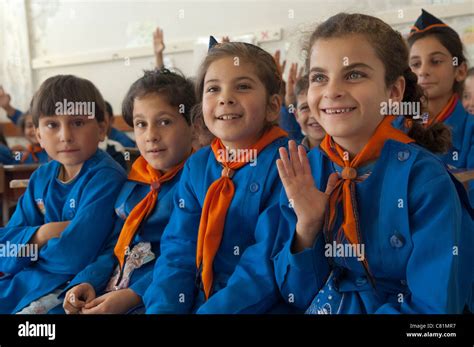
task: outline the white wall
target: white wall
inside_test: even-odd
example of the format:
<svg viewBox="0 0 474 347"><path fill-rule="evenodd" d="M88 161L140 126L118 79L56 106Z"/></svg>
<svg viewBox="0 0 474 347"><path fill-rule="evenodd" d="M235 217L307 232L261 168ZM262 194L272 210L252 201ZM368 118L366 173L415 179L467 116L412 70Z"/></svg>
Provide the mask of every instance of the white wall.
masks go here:
<svg viewBox="0 0 474 347"><path fill-rule="evenodd" d="M0 17L2 13L1 1L26 1L32 63L60 57L65 61L79 59L79 63L64 66L38 67L33 70L33 87L37 88L47 77L57 74L74 74L92 80L112 104L116 113L120 113L121 101L131 83L141 75L143 69L153 67L151 35L156 25L165 30L165 42L169 48L173 44L214 34L217 38L224 34L239 35L267 29L282 29L282 41L263 43L262 47L271 52L278 48L288 51L288 60L297 62L301 48L301 33L310 31L316 22L340 11L361 12L384 16L390 21L398 9L415 9L409 14L415 18L419 14L421 6L439 5L433 14L442 16L448 8L456 7L460 2L465 7L474 6L474 0L361 0L251 1L123 1L11 0L0 0ZM114 53L132 47L148 47L150 55L137 58L99 61L90 63L80 63L98 55L110 56ZM196 62L192 51L188 51L166 55L165 49L165 58L188 75L194 75ZM472 22L473 16L446 20L456 28L457 22L465 26L465 21ZM408 28L412 24L402 23L399 28Z"/></svg>

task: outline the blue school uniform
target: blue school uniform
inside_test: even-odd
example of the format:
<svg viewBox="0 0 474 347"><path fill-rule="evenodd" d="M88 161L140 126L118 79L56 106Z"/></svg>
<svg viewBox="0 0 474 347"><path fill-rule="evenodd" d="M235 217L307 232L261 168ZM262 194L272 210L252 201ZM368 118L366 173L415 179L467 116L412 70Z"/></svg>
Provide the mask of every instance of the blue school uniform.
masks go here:
<svg viewBox="0 0 474 347"><path fill-rule="evenodd" d="M116 223L113 235L108 242L108 246L95 262L89 265L72 280L64 291L64 293L75 285L86 282L91 284L99 295L103 294L114 270L117 266L118 262L114 254L114 249L126 219L135 206L150 192L150 186L136 181L127 181L123 187L119 195L115 204L115 210L118 217ZM132 289L136 294L142 297L152 281L153 271L156 259L160 256L160 242L163 231L168 223L173 209L173 196L177 186L181 173L179 173L172 179L162 184L159 191L157 204L147 219L143 222L130 245L130 249L142 242L146 242L150 243L154 257L133 272L129 282L128 288Z"/></svg>
<svg viewBox="0 0 474 347"><path fill-rule="evenodd" d="M248 164L237 170L232 178L235 188L235 193L227 213L221 243L213 262L213 292L206 302L203 291L196 284L196 252L198 231L202 209L207 191L211 184L221 177L222 167L216 159L210 147L203 148L190 157L186 163L174 199L175 206L170 221L163 234L161 245L161 256L156 262L152 283L145 294L144 301L148 313L259 313L271 311L284 311L288 309L280 297L274 278L271 258L274 254L273 246L277 235L276 230L280 214L278 204L281 186L275 162L278 157L278 148L286 145L288 139L280 138L267 146L258 155L256 165Z"/></svg>
<svg viewBox="0 0 474 347"><path fill-rule="evenodd" d="M450 116L443 123L450 128L452 133L452 148L445 154L437 156L446 164L459 169L474 169L474 118L464 109L460 100L458 100L454 109ZM394 127L405 131L407 130L404 126L405 117L400 116L393 123ZM470 182L468 194L472 205L474 206L474 182Z"/></svg>
<svg viewBox="0 0 474 347"><path fill-rule="evenodd" d="M297 143L301 142L304 136L301 131L301 128L298 122L297 122L295 114L289 111L289 109L284 105L282 105L280 111L279 126L288 133L288 137L296 141Z"/></svg>
<svg viewBox="0 0 474 347"><path fill-rule="evenodd" d="M125 147L135 147L136 145L134 141L124 133L112 127L110 134L108 136L109 139L116 141L120 143Z"/></svg>
<svg viewBox="0 0 474 347"><path fill-rule="evenodd" d="M281 251L274 259L276 279L283 296L293 298L296 306L306 310L310 313L460 313L467 302L471 287L474 252L472 233L474 227L465 192L458 182L451 178L441 161L429 152L414 144L405 144L389 139L383 147L380 158L374 164L358 169L358 176L371 172L368 178L356 185L358 216L364 250L353 249L353 253L339 253L334 245L327 245L322 231L317 237L313 246L298 253L292 253L291 247L295 233L296 215L288 204L288 198L283 190L280 205L283 215L281 219L286 225L287 241ZM319 148L309 152L309 159L316 186L319 190L325 191L329 174L342 171ZM373 288L361 262L362 256L366 257L375 284ZM336 232L342 221L342 208L332 232ZM453 247L458 247L456 256Z"/></svg>
<svg viewBox="0 0 474 347"><path fill-rule="evenodd" d="M52 238L40 249L37 255L28 257L0 256L0 271L5 274L0 280L0 313L13 313L17 312L35 300L63 286L87 265L96 258L112 230L115 218L112 206L126 178L125 172L112 158L102 151L98 151L84 163L79 174L72 182L66 184L57 179L61 166L59 162L53 161L37 169L32 175L26 192L20 199L14 214L6 227L0 229L0 244L26 245L41 225L52 222L70 221L69 226L64 230L59 238Z"/></svg>
<svg viewBox="0 0 474 347"><path fill-rule="evenodd" d="M27 159L26 159L22 162L15 161L16 164L22 163L20 164L44 164L49 162L49 157L47 153L43 148L42 151L34 154L37 157L38 161L35 161L32 155L28 155Z"/></svg>
<svg viewBox="0 0 474 347"><path fill-rule="evenodd" d="M11 151L7 146L0 144L0 164L7 165L14 164L15 162L15 161L13 157Z"/></svg>

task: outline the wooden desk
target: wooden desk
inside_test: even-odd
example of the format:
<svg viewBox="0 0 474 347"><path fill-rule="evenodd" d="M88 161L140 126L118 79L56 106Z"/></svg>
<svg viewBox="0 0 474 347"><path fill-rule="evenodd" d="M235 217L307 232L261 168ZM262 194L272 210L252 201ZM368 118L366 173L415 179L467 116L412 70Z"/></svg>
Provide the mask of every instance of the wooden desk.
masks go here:
<svg viewBox="0 0 474 347"><path fill-rule="evenodd" d="M451 173L463 184L467 191L469 189L468 185L470 181L474 181L474 170L452 170Z"/></svg>
<svg viewBox="0 0 474 347"><path fill-rule="evenodd" d="M9 220L9 209L12 202L15 203L25 191L27 187L11 188L10 185L10 181L17 180L22 180L29 179L31 175L39 166L38 164L25 164L23 165L0 165L0 192L2 204L2 225L6 225Z"/></svg>

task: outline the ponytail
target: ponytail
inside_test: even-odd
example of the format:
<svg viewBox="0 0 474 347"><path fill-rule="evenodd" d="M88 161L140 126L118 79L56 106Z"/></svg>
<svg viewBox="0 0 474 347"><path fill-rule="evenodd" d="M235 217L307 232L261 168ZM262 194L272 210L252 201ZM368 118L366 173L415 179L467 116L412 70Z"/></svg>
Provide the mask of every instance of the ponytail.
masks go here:
<svg viewBox="0 0 474 347"><path fill-rule="evenodd" d="M418 144L432 152L442 154L447 152L452 146L451 130L444 123L435 123L426 128L422 126L421 119L413 119L413 115L405 115L405 118L412 120L408 135L415 140ZM402 72L406 82L406 83L403 101L410 102L420 102L422 106L421 109L426 109L426 98L421 88L417 83L417 77L415 73L413 73L409 67Z"/></svg>

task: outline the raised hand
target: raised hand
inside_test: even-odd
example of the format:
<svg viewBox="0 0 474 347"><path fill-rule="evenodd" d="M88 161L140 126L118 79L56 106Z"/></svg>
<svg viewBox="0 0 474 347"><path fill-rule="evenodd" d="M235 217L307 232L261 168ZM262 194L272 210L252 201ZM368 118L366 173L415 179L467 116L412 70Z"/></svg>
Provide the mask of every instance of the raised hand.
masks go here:
<svg viewBox="0 0 474 347"><path fill-rule="evenodd" d="M295 141L289 141L289 157L286 148L279 148L280 157L277 161L277 168L289 201L294 210L297 217L296 232L295 242L292 249L297 252L312 246L316 237L322 229L329 196L337 182L337 174L332 174L329 178L326 191L322 192L316 188L305 149L301 145L297 148Z"/></svg>
<svg viewBox="0 0 474 347"><path fill-rule="evenodd" d="M287 106L292 105L296 108L296 103L295 86L298 80L298 74L297 76L298 68L298 64L296 63L292 63L289 71L288 78L286 84L285 103Z"/></svg>
<svg viewBox="0 0 474 347"><path fill-rule="evenodd" d="M10 101L11 103L11 98L9 94L6 93L1 85L0 86L0 108L3 108L6 112L8 117L12 117L15 113L16 112L15 108L11 106Z"/></svg>
<svg viewBox="0 0 474 347"><path fill-rule="evenodd" d="M159 69L163 67L164 66L163 59L163 52L165 48L163 31L161 28L157 27L153 33L153 40L154 52L156 63L156 67Z"/></svg>
<svg viewBox="0 0 474 347"><path fill-rule="evenodd" d="M281 63L280 62L280 58L281 54L280 50L278 50L274 53L273 57L275 62L277 66L278 71L279 71L281 75L282 77L285 69L286 64L286 60Z"/></svg>

